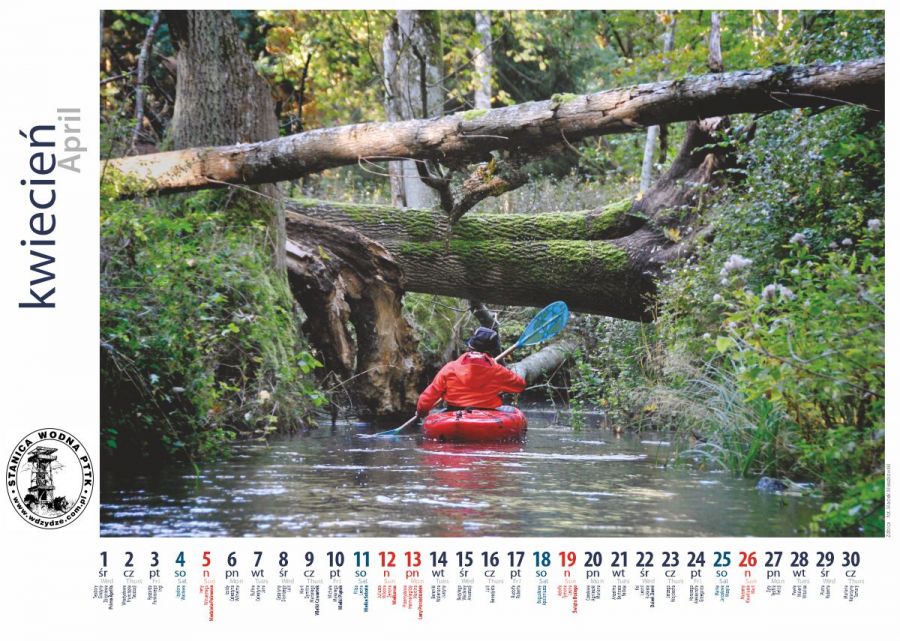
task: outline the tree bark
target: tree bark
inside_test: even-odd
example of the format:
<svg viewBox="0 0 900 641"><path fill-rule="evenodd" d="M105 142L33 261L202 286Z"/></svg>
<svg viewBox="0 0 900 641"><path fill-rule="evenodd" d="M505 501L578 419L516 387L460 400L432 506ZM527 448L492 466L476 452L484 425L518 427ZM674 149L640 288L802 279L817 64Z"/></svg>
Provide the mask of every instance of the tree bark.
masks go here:
<svg viewBox="0 0 900 641"><path fill-rule="evenodd" d="M383 42L383 78L385 110L387 122L399 122L403 120L400 114L400 95L395 89L394 79L398 73L400 48L398 28L395 20L388 29ZM405 207L405 202L402 177L402 161L390 161L388 165L389 182L392 204L397 207Z"/></svg>
<svg viewBox="0 0 900 641"><path fill-rule="evenodd" d="M770 69L711 74L679 80L657 82L581 96L557 96L551 100L493 109L484 114L459 114L439 118L388 123L367 123L301 133L260 143L184 150L109 161L109 168L134 177L122 185L122 196L149 190L166 192L221 187L221 182L250 184L293 179L337 166L357 164L362 159L416 158L438 160L448 165L487 160L489 150L508 149L538 155L549 143L577 141L586 137L626 132L652 125L738 113L755 113L802 106L833 105L851 102L883 108L885 69L884 58L850 62L774 67Z"/></svg>
<svg viewBox="0 0 900 641"><path fill-rule="evenodd" d="M646 215L631 212L634 199L626 199L592 210L576 212L557 212L530 214L469 213L451 227L443 211L406 209L383 205L332 202L298 198L286 201L287 209L330 223L354 229L366 236L396 249L405 244L452 241L473 242L563 240L603 240L624 236L646 223Z"/></svg>
<svg viewBox="0 0 900 641"><path fill-rule="evenodd" d="M167 11L166 16L177 50L176 101L170 131L172 142L178 149L201 145L230 145L271 139L279 135L271 93L266 82L259 76L241 40L237 26L228 11Z"/></svg>
<svg viewBox="0 0 900 641"><path fill-rule="evenodd" d="M640 235L608 241L551 240L522 242L472 241L456 240L402 244L384 243L401 268L405 278L405 289L411 291L473 299L495 304L541 307L561 298L574 310L634 320L649 320L651 315L646 308L655 290L656 271L650 272L655 267L645 256L658 241L656 235L646 232ZM288 222L294 214L288 213Z"/></svg>
<svg viewBox="0 0 900 641"><path fill-rule="evenodd" d="M288 204L288 220L296 213L354 230L381 243L396 259L404 274L406 290L466 298L497 304L541 306L563 298L574 310L635 319L644 317L642 295L653 289L652 279L643 276L643 265L631 262L625 247L617 244L648 223L646 214L633 212L634 202L629 200L589 212L528 215L510 214L468 214L450 229L442 212L423 210L408 210L376 205L349 205L306 200Z"/></svg>
<svg viewBox="0 0 900 641"><path fill-rule="evenodd" d="M176 150L203 145L229 145L269 140L277 137L279 132L274 103L267 83L258 74L241 39L237 26L228 11L165 11L177 52L176 101L169 135ZM267 223L271 230L273 261L279 270L285 267L285 248L284 212L279 191L271 179L261 176L259 180L250 180L243 184L258 184L262 197L240 192L233 203ZM170 154L190 153L177 151Z"/></svg>
<svg viewBox="0 0 900 641"><path fill-rule="evenodd" d="M559 368L577 348L576 342L569 340L561 340L550 345L516 363L512 364L509 369L525 379L529 385L542 376Z"/></svg>
<svg viewBox="0 0 900 641"><path fill-rule="evenodd" d="M304 330L319 351L327 371L333 374L341 384L354 379L346 388L358 414L366 416L391 416L411 410L417 398L416 386L422 366L412 329L402 314L402 272L383 246L353 231L295 213L289 213L287 223L289 239L287 246L288 275L293 293L307 315Z"/></svg>
<svg viewBox="0 0 900 641"><path fill-rule="evenodd" d="M659 137L660 125L651 125L648 129L645 141L639 186L639 190L642 192L648 189L651 183L652 177L653 159Z"/></svg>

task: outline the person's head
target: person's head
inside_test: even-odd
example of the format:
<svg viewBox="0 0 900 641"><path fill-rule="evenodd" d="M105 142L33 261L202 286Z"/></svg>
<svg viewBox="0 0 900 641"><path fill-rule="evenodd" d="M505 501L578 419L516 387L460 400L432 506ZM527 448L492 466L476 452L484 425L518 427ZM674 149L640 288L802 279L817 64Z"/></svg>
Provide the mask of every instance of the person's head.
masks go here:
<svg viewBox="0 0 900 641"><path fill-rule="evenodd" d="M502 350L498 333L490 328L483 327L479 327L469 339L465 343L469 350L481 352L489 354L495 357L500 354Z"/></svg>

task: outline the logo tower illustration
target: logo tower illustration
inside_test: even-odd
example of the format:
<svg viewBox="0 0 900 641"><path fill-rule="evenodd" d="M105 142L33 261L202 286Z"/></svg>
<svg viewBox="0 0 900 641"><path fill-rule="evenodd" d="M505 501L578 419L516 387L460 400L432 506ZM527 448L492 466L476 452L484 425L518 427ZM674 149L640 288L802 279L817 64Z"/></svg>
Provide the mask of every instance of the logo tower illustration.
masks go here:
<svg viewBox="0 0 900 641"><path fill-rule="evenodd" d="M27 459L32 465L31 485L27 491L37 499L38 504L52 509L54 498L54 486L52 476L52 463L57 460L56 448L43 447L39 446L34 448Z"/></svg>

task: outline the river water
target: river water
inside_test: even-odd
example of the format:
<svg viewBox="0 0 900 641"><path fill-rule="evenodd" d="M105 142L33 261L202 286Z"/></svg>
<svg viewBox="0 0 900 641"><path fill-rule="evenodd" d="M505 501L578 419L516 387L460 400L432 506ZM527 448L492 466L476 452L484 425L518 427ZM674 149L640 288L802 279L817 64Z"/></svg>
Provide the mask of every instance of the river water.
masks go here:
<svg viewBox="0 0 900 641"><path fill-rule="evenodd" d="M231 458L204 465L198 477L190 467L170 466L144 476L101 475L101 536L435 536L796 536L820 506L808 497L760 493L752 480L736 479L725 473L706 472L666 466L672 446L670 433L615 435L606 429L588 428L577 431L554 422L555 413L530 408L527 440L524 444L490 446L438 444L413 436L371 438L372 430L346 424L292 437L237 445Z"/></svg>

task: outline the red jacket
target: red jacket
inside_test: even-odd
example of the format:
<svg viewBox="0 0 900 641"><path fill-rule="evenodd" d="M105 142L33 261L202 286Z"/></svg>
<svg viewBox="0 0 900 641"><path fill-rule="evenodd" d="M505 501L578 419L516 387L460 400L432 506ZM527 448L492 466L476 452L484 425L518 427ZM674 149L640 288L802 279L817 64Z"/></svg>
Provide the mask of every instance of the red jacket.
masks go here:
<svg viewBox="0 0 900 641"><path fill-rule="evenodd" d="M518 393L525 389L526 383L523 378L506 368L498 364L487 354L472 351L465 353L456 360L445 365L439 372L431 384L423 391L418 400L417 411L428 412L440 398L444 398L445 402L449 405L460 407L474 407L488 409L498 408L501 404L500 392Z"/></svg>

